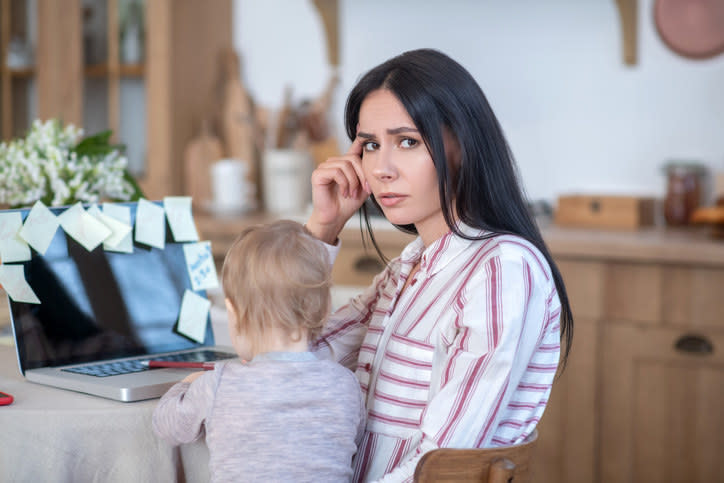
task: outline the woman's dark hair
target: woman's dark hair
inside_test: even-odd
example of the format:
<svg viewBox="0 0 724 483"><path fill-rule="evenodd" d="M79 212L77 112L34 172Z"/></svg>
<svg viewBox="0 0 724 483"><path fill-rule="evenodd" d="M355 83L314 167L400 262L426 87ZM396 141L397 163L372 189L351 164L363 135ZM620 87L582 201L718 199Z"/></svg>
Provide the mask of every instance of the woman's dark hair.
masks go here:
<svg viewBox="0 0 724 483"><path fill-rule="evenodd" d="M514 234L528 240L544 255L551 269L561 304L561 339L565 341L565 351L562 358L564 367L571 347L573 331L573 319L563 279L545 244L526 202L519 182L513 157L498 121L479 85L467 70L445 54L430 48L406 52L383 63L366 73L352 90L347 100L345 111L345 122L347 134L352 141L356 138L361 105L370 93L379 89L386 89L393 93L405 108L415 124L433 159L439 182L439 192L444 218L450 229L458 236L470 239L456 226L453 209L458 219L467 225L487 231L480 239L493 237L500 234ZM444 130L453 136L459 147L460 160L447 160L443 137ZM369 238L380 256L384 258L376 242L370 225L368 207L364 204L362 211ZM409 233L417 234L414 225L405 225L398 228ZM372 195L370 199L376 209L381 209Z"/></svg>

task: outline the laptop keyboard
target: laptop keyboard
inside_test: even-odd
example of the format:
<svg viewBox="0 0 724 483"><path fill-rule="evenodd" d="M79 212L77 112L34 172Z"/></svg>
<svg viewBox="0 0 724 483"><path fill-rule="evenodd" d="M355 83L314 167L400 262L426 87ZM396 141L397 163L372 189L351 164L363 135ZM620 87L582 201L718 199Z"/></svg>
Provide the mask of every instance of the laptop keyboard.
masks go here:
<svg viewBox="0 0 724 483"><path fill-rule="evenodd" d="M104 377L145 371L151 368L141 363L151 360L169 361L190 362L211 362L236 357L234 354L210 350L200 351L139 359L101 363L95 363L90 365L61 369L64 371L99 377Z"/></svg>

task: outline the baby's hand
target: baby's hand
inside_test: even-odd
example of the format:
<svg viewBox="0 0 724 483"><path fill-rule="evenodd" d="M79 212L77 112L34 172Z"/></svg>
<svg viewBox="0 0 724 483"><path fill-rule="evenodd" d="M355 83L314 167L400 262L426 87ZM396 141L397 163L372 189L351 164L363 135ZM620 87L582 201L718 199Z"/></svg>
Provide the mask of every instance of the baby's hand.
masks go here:
<svg viewBox="0 0 724 483"><path fill-rule="evenodd" d="M205 371L199 371L190 374L183 379L182 382L190 383L192 382L203 374L204 374Z"/></svg>

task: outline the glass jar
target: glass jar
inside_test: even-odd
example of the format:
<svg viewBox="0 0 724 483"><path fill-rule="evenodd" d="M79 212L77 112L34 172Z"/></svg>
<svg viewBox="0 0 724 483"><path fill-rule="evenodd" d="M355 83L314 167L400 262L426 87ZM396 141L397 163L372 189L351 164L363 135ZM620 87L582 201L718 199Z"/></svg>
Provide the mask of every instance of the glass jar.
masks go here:
<svg viewBox="0 0 724 483"><path fill-rule="evenodd" d="M697 163L677 162L667 163L664 168L667 178L667 189L664 204L664 217L668 225L675 226L687 225L693 211L701 204L703 192L703 177L706 172L705 166Z"/></svg>

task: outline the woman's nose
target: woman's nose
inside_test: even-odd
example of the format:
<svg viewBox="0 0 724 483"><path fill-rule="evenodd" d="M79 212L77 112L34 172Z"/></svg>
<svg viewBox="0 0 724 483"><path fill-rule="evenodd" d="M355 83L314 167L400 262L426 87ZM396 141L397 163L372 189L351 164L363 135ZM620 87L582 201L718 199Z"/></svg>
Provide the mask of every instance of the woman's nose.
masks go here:
<svg viewBox="0 0 724 483"><path fill-rule="evenodd" d="M394 179L398 174L392 159L392 154L389 150L381 149L376 153L372 173L375 178L382 180Z"/></svg>

